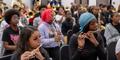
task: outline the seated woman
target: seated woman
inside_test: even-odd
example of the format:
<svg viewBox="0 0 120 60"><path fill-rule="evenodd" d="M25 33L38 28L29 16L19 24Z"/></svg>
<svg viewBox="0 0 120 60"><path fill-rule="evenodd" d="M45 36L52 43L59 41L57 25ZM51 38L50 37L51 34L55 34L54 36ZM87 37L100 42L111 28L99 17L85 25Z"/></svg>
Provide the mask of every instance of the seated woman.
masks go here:
<svg viewBox="0 0 120 60"><path fill-rule="evenodd" d="M24 28L20 31L20 38L19 42L17 46L17 50L16 51L11 58L11 60L49 60L49 56L45 50L41 47L42 44L40 42L40 37L41 37L37 29L31 26L32 27L28 26Z"/></svg>
<svg viewBox="0 0 120 60"><path fill-rule="evenodd" d="M100 60L106 60L105 49L104 51L104 46L100 33L96 31L97 29L97 21L94 15L90 13L86 12L87 13L83 13L80 17L80 21L79 19L80 25L80 33L76 34L78 35L73 35L70 40L70 48L72 55L72 56L71 60L97 60L97 56L99 59Z"/></svg>

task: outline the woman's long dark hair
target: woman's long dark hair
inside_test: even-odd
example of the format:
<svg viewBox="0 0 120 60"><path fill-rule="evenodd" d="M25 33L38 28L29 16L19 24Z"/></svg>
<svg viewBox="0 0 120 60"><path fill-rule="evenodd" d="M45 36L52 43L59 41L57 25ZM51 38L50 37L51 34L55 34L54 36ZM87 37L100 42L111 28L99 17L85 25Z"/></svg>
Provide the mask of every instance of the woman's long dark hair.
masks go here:
<svg viewBox="0 0 120 60"><path fill-rule="evenodd" d="M24 52L29 50L30 46L28 43L29 39L34 31L37 31L37 28L30 26L29 26L22 28L22 30L20 32L20 39L17 45L17 49L16 52L15 52L18 58L19 60L21 55L21 54L25 53Z"/></svg>
<svg viewBox="0 0 120 60"><path fill-rule="evenodd" d="M83 29L83 32L86 33L90 30L89 29L90 22L86 25L85 26Z"/></svg>
<svg viewBox="0 0 120 60"><path fill-rule="evenodd" d="M120 13L120 4L118 7L118 13Z"/></svg>

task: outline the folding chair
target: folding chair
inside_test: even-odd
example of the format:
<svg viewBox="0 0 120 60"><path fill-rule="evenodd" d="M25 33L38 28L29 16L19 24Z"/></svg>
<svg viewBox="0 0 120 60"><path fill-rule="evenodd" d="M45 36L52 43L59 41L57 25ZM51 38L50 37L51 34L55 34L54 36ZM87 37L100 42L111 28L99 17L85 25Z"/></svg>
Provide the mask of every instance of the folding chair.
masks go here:
<svg viewBox="0 0 120 60"><path fill-rule="evenodd" d="M115 47L117 42L114 42L110 43L107 47L107 56L108 54L107 59L108 60L117 60L117 58L115 54Z"/></svg>
<svg viewBox="0 0 120 60"><path fill-rule="evenodd" d="M60 50L60 60L70 60L70 49L69 45L65 45L61 47Z"/></svg>
<svg viewBox="0 0 120 60"><path fill-rule="evenodd" d="M14 54L9 54L11 55L8 55L0 57L0 60L10 60L12 55Z"/></svg>

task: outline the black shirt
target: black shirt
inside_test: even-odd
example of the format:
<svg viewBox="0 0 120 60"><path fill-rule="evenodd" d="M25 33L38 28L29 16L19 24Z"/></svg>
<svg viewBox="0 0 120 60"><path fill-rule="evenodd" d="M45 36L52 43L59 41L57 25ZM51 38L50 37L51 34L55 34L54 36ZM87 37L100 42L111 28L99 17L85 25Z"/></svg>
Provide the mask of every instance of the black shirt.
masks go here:
<svg viewBox="0 0 120 60"><path fill-rule="evenodd" d="M93 43L92 43L87 39L85 39L85 45L83 49L80 49L76 46L78 46L77 41L77 36L79 35L73 35L70 40L70 49L72 54L71 59L72 60L97 60L97 57L99 57L99 60L106 60L106 57L104 47L103 42L100 35L95 33L94 36L95 34L96 39L99 43L99 44L96 48Z"/></svg>
<svg viewBox="0 0 120 60"><path fill-rule="evenodd" d="M66 36L68 31L71 30L72 30L73 24L73 23L74 22L70 21L65 20L62 24L62 31L63 35L65 35Z"/></svg>
<svg viewBox="0 0 120 60"><path fill-rule="evenodd" d="M3 43L4 42L8 42L9 45L15 45L19 39L19 31L15 31L10 27L8 27L8 28L4 30L2 38ZM12 54L13 52L14 51L5 49L4 55Z"/></svg>

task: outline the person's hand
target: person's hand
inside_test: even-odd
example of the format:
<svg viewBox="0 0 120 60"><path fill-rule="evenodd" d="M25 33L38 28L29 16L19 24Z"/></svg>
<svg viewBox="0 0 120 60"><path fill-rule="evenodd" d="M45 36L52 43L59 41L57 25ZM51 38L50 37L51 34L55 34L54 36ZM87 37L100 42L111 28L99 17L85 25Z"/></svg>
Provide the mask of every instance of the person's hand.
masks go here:
<svg viewBox="0 0 120 60"><path fill-rule="evenodd" d="M61 33L57 31L55 34L55 40L56 42L60 42L61 38Z"/></svg>
<svg viewBox="0 0 120 60"><path fill-rule="evenodd" d="M83 47L84 49L85 41L85 35L82 33L80 33L77 40L78 44L78 48L82 49Z"/></svg>
<svg viewBox="0 0 120 60"><path fill-rule="evenodd" d="M45 59L42 55L39 49L41 47L36 48L36 49L31 52L34 53L35 53L35 57L39 59L40 60L44 60Z"/></svg>
<svg viewBox="0 0 120 60"><path fill-rule="evenodd" d="M61 38L61 35L57 35L53 38L55 38L55 42L60 42Z"/></svg>
<svg viewBox="0 0 120 60"><path fill-rule="evenodd" d="M21 60L29 60L31 58L29 57L33 57L32 56L30 51L28 51L24 52L21 56Z"/></svg>
<svg viewBox="0 0 120 60"><path fill-rule="evenodd" d="M65 12L63 11L60 13L64 16L65 16Z"/></svg>
<svg viewBox="0 0 120 60"><path fill-rule="evenodd" d="M87 37L90 41L91 42L96 46L99 45L99 44L94 35L92 31L88 31L86 34Z"/></svg>

